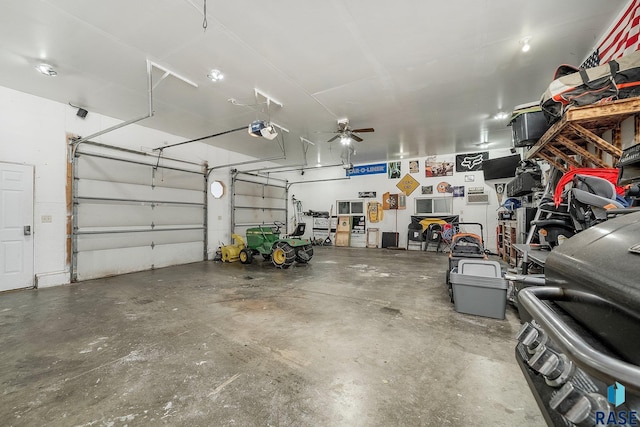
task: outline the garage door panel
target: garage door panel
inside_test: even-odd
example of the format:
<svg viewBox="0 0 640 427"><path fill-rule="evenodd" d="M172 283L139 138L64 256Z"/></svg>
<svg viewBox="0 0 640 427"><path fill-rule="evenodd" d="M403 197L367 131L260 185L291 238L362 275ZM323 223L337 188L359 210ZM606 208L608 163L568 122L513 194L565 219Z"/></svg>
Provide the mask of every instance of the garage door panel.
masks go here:
<svg viewBox="0 0 640 427"><path fill-rule="evenodd" d="M150 201L169 202L197 203L202 204L204 199L203 189L202 191L157 187L154 188L148 185L141 185L117 182L99 181L87 179L81 179L78 183L78 191L80 195L94 198L136 200Z"/></svg>
<svg viewBox="0 0 640 427"><path fill-rule="evenodd" d="M202 255L204 250L204 246L203 242L190 242L186 243L166 245L161 245L155 248L154 265L155 268L164 267L178 264L182 264L194 262L202 260Z"/></svg>
<svg viewBox="0 0 640 427"><path fill-rule="evenodd" d="M237 196L243 196L241 195L260 197L265 197L282 199L286 198L286 188L275 186L271 184L255 183L244 181L236 181L234 184L234 191Z"/></svg>
<svg viewBox="0 0 640 427"><path fill-rule="evenodd" d="M78 266L77 275L79 280L86 280L96 278L128 273L179 264L183 264L197 261L201 258L204 246L201 242L175 244L144 248L122 248L78 253Z"/></svg>
<svg viewBox="0 0 640 427"><path fill-rule="evenodd" d="M152 223L157 226L170 225L203 225L203 207L193 206L178 206L164 205L152 207L151 205L102 204L88 203L83 203L78 206L78 224L79 228L94 227L144 226L150 226Z"/></svg>
<svg viewBox="0 0 640 427"><path fill-rule="evenodd" d="M143 185L152 185L152 173L153 169L150 167L144 167L138 164L83 155L78 158L77 164L76 177L83 179L87 179L103 181L131 183Z"/></svg>
<svg viewBox="0 0 640 427"><path fill-rule="evenodd" d="M108 232L96 234L82 234L78 235L77 248L79 252L122 248L143 247L149 247L159 245L194 242L203 239L204 229L196 229L192 230L156 231L126 233L114 233L108 234ZM200 258L203 256L201 252Z"/></svg>
<svg viewBox="0 0 640 427"><path fill-rule="evenodd" d="M204 178L202 174L189 173L185 172L168 169L159 168L155 174L154 186L159 187L177 188L195 190L202 192L204 186Z"/></svg>
<svg viewBox="0 0 640 427"><path fill-rule="evenodd" d="M232 225L234 232L244 235L247 228L261 224L272 225L276 221L286 224L287 218L288 192L284 181L275 180L240 172L234 175L232 182L233 187L232 202ZM286 233L286 228L281 231Z"/></svg>
<svg viewBox="0 0 640 427"><path fill-rule="evenodd" d="M286 200L282 199L265 198L248 196L241 195L241 196L235 195L235 202L236 206L252 206L258 208L286 208Z"/></svg>
<svg viewBox="0 0 640 427"><path fill-rule="evenodd" d="M249 209L240 209L236 208L235 213L235 222L238 224L273 224L274 221L286 222L286 213L283 211L263 210Z"/></svg>
<svg viewBox="0 0 640 427"><path fill-rule="evenodd" d="M206 257L206 194L204 168L190 163L160 159L159 167L150 163L149 156L128 151L123 153L116 148L100 146L100 153L81 152L74 160L73 264L74 279L79 280L143 270L156 267L200 261ZM173 169L163 167L165 163Z"/></svg>
<svg viewBox="0 0 640 427"><path fill-rule="evenodd" d="M110 249L112 250L80 252L77 255L77 280L85 280L151 269L153 264L153 251L151 247L145 248L126 248Z"/></svg>

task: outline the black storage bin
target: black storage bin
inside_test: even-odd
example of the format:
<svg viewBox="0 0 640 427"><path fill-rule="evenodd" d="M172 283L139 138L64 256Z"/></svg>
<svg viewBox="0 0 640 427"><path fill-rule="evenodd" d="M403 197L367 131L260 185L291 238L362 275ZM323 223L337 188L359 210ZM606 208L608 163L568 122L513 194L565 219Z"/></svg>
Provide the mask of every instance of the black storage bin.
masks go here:
<svg viewBox="0 0 640 427"><path fill-rule="evenodd" d="M534 145L544 134L548 130L549 126L543 112L537 104L533 105L529 104L516 107L512 114L511 120L509 124L512 128L512 139L514 147L528 147Z"/></svg>
<svg viewBox="0 0 640 427"><path fill-rule="evenodd" d="M382 248L393 247L398 247L399 235L398 233L390 232L383 232L382 235Z"/></svg>

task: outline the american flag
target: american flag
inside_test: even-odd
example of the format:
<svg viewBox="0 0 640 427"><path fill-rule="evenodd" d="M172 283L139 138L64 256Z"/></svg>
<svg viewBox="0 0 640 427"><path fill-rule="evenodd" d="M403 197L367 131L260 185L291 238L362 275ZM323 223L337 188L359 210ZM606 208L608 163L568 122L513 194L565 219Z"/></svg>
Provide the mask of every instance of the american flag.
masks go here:
<svg viewBox="0 0 640 427"><path fill-rule="evenodd" d="M594 67L620 57L626 54L640 49L639 41L640 25L640 0L631 0L628 5L616 19L613 24L605 34L591 55L581 64L581 68L589 68Z"/></svg>

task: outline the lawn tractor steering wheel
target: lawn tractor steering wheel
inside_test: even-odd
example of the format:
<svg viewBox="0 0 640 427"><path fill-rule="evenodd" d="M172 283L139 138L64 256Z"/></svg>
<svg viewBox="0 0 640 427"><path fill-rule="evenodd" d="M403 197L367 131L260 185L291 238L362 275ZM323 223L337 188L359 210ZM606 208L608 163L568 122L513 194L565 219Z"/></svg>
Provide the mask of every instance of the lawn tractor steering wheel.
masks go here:
<svg viewBox="0 0 640 427"><path fill-rule="evenodd" d="M286 225L283 222L279 221L274 221L274 225L276 226L276 233L279 233L282 226L283 227Z"/></svg>

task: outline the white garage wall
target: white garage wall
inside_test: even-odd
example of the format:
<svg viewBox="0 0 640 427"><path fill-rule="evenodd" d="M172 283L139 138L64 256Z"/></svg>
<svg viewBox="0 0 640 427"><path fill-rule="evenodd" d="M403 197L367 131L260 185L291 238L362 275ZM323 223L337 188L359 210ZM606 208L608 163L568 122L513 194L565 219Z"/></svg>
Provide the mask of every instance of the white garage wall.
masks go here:
<svg viewBox="0 0 640 427"><path fill-rule="evenodd" d="M496 248L496 234L498 201L494 187L495 183L506 182L511 179L495 180L485 183L482 171L467 173L456 173L452 176L425 178L424 173L425 158L402 159L402 177L409 172L409 160L419 160L420 172L412 175L421 185L434 185L434 197L440 196L435 189L439 182L445 181L455 186L465 185L465 195L469 187L484 187L485 193L489 195L490 205L467 205L466 196L461 198L453 198L453 214L460 215L461 222L477 222L483 225L487 248L495 252ZM401 179L388 179L387 175L379 174L377 175L354 176L347 180L340 180L292 185L289 192L290 198L294 196L303 203L303 211L329 211L332 204L334 215L336 214L336 200L358 200L358 191L377 191L377 199L364 199L364 201L375 200L381 203L383 193L388 192L397 194L401 191L395 186ZM431 197L422 195L420 186L407 198L406 210L384 210L384 220L378 223L368 223L367 227L379 228L381 232L399 232L399 247L406 247L407 237L407 230L411 215L415 215L415 197ZM292 182L345 177L345 172L341 167L331 168L308 169L303 176L298 172L286 174L287 179ZM510 155L508 148L499 150L489 150L490 159ZM475 182L464 182L464 176L471 174L475 176ZM467 230L478 233L478 227ZM293 207L290 203L289 212L293 215ZM307 236L311 236L311 227L308 227ZM309 224L312 218L305 218ZM278 173L278 178L286 175Z"/></svg>
<svg viewBox="0 0 640 427"><path fill-rule="evenodd" d="M66 259L66 175L67 167L66 134L89 135L119 123L119 120L90 112L84 120L76 116L76 110L67 105L6 88L0 86L0 161L35 165L35 196L34 213L35 271L39 288L68 283L69 275ZM139 150L182 141L186 138L147 128L135 123L94 139L98 142ZM166 150L166 156L197 162L208 160L210 166L252 160L251 157L237 154L201 143L194 143ZM214 252L218 241L229 241L229 198L225 198L215 201L209 196L209 253ZM213 174L229 185L228 168ZM41 223L44 215L51 216L52 223Z"/></svg>

